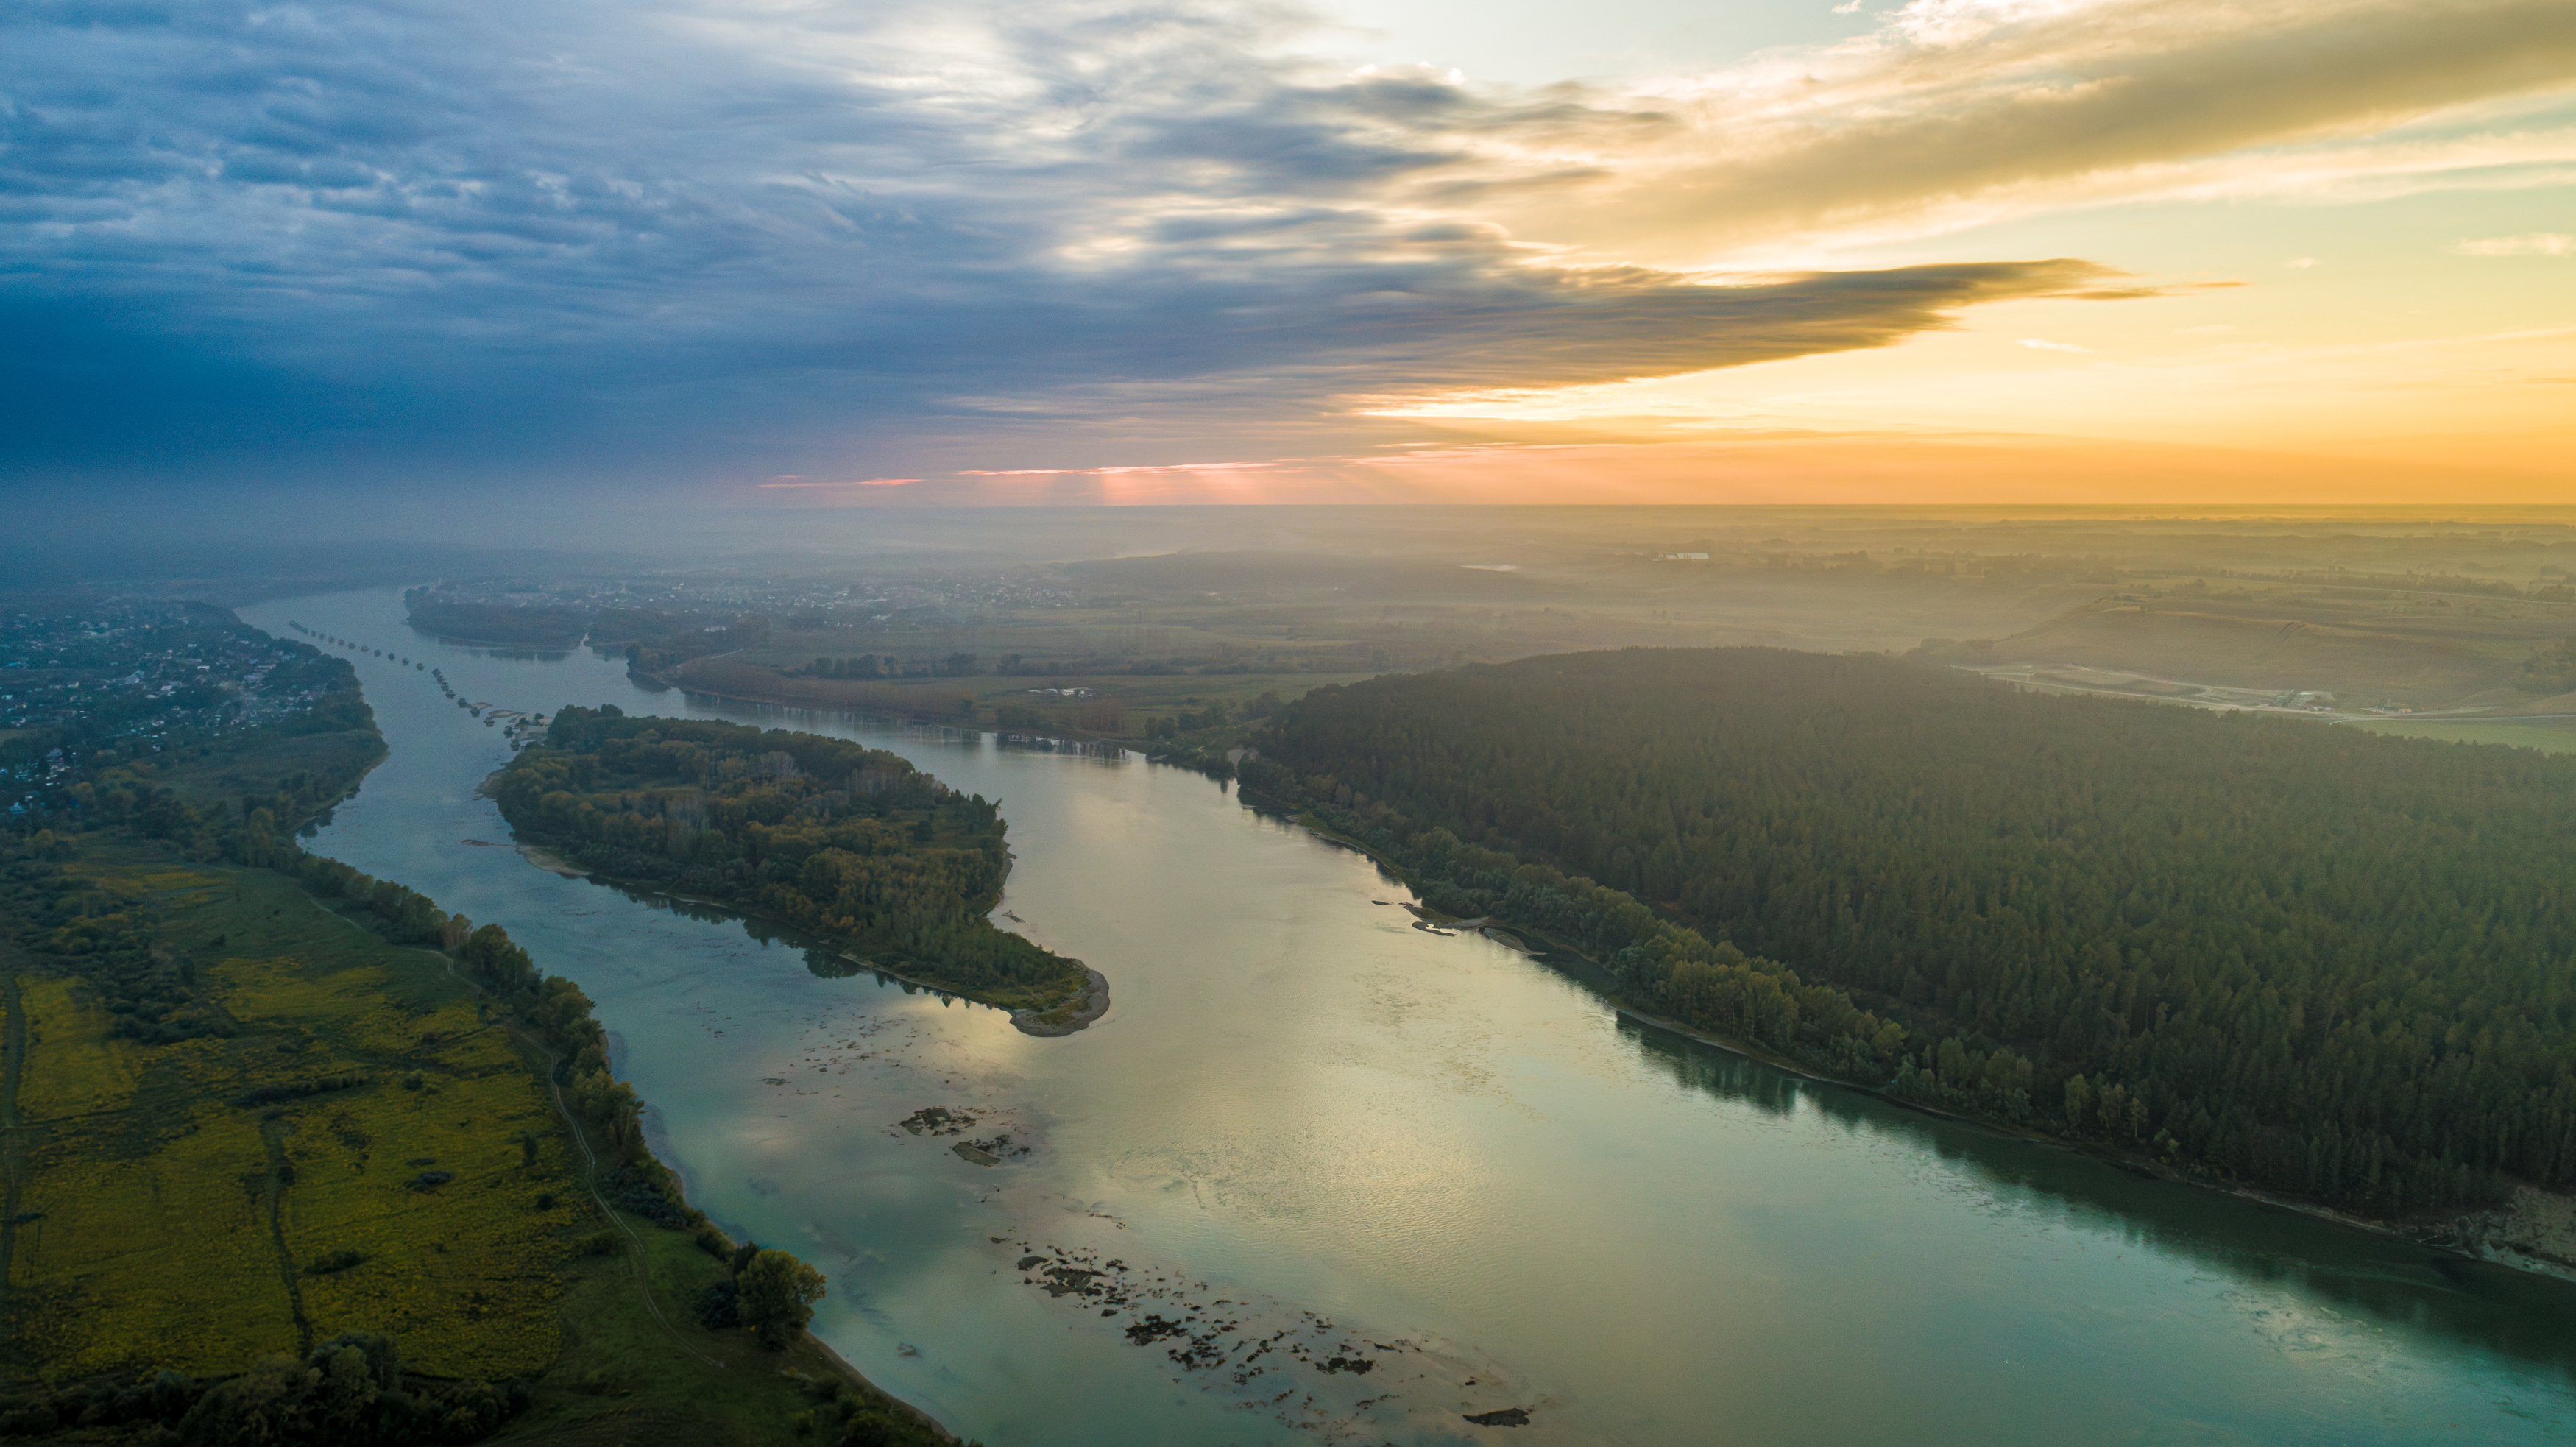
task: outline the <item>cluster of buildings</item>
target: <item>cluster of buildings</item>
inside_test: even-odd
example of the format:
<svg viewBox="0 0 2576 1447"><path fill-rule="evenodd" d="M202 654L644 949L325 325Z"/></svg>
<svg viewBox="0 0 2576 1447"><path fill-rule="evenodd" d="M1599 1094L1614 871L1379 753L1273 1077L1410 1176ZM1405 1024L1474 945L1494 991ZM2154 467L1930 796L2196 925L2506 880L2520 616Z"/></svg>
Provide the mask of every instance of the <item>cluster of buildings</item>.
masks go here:
<svg viewBox="0 0 2576 1447"><path fill-rule="evenodd" d="M85 766L106 752L127 763L283 720L312 709L328 676L317 655L252 630L221 611L194 605L112 605L66 614L18 613L0 620L0 792L15 817L44 810L52 793L77 781Z"/></svg>

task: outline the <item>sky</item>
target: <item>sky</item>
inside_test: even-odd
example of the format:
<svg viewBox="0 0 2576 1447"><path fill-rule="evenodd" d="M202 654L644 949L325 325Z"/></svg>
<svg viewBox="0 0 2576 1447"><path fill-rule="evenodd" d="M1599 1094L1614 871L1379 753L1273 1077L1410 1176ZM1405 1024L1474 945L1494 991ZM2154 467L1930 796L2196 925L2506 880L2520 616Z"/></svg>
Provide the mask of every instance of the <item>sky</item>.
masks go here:
<svg viewBox="0 0 2576 1447"><path fill-rule="evenodd" d="M899 503L1460 502L2555 502L2576 496L2576 11L2566 0L1696 0L1100 4L596 0L303 4L23 0L0 15L0 491L20 517L281 497L324 515L424 527L476 499L632 497L795 509Z"/></svg>

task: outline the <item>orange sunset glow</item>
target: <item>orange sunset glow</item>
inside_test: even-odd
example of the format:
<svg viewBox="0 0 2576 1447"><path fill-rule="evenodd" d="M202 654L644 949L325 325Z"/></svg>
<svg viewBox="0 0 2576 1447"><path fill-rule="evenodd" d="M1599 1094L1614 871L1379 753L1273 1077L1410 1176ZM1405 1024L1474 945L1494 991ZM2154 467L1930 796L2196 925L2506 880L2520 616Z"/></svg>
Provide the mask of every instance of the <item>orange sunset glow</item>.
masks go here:
<svg viewBox="0 0 2576 1447"><path fill-rule="evenodd" d="M1888 5L1610 0L1597 15L1511 0L1485 20L1429 0L1323 0L1303 11L1217 1L1178 12L680 5L647 24L480 39L419 72L438 104L368 131L364 88L331 92L346 115L321 150L258 129L305 81L239 105L144 33L32 24L17 52L39 79L81 56L98 87L26 91L22 202L0 226L23 278L13 476L121 489L376 487L407 507L412 484L629 489L720 508L1206 502L2546 501L2568 484L2576 359L2576 13L2559 0L1906 0ZM108 159L66 138L108 131L120 95L166 140ZM355 21L310 43L362 70L378 39ZM568 48L594 57L576 73L518 84Z"/></svg>

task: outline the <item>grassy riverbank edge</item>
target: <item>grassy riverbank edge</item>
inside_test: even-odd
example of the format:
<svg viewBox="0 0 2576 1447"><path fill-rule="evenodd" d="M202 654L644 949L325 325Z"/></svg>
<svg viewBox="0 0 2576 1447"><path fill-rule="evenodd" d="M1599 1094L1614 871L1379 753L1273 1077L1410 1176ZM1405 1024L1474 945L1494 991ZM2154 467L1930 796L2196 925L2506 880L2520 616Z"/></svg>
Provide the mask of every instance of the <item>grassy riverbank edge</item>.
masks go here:
<svg viewBox="0 0 2576 1447"><path fill-rule="evenodd" d="M489 1440L587 1441L595 1418L607 1417L621 1443L648 1416L684 1404L683 1420L694 1427L704 1422L711 1400L722 1400L800 1436L796 1414L779 1408L835 1401L840 1389L813 1390L822 1381L838 1377L868 1405L903 1419L941 1443L959 1440L931 1415L880 1387L820 1339L805 1331L776 1352L761 1348L742 1332L724 1333L695 1326L692 1307L697 1295L723 1279L723 1269L694 1236L619 1209L603 1189L601 1161L619 1150L569 1106L557 1075L561 1058L512 1016L495 1011L516 1052L545 1085L563 1132L581 1150L584 1186L602 1217L626 1240L640 1317L610 1331L597 1330L605 1317L572 1309L587 1286L603 1297L614 1294L606 1264L565 1291L566 1348L545 1377L567 1377L586 1396L625 1385L622 1396L637 1395L639 1382L650 1390L607 1413L549 1413L547 1399ZM797 1394L792 1401L742 1401L741 1383L761 1380L757 1370L738 1377L713 1378L693 1368L700 1365L724 1372L772 1366ZM492 996L445 951L412 946L410 952L429 955L480 999ZM646 1152L665 1173L665 1190L689 1220L703 1220L703 1213L688 1205L678 1175ZM648 1317L668 1351L654 1351L652 1333L635 1329ZM357 925L309 895L315 908ZM615 1337L614 1350L584 1350Z"/></svg>

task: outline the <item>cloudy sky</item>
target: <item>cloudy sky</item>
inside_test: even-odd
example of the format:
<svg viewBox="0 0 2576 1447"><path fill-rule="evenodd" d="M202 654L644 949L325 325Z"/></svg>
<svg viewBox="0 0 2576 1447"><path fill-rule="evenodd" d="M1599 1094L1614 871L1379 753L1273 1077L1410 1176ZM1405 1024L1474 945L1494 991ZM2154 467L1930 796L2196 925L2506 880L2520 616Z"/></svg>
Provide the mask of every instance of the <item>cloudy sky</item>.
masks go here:
<svg viewBox="0 0 2576 1447"><path fill-rule="evenodd" d="M1322 4L561 0L296 4L24 0L0 10L1 483L20 501L289 487L361 498L555 486L802 506L893 500L2564 500L2576 440L2576 7L2565 0L1586 0L1322 0Z"/></svg>

